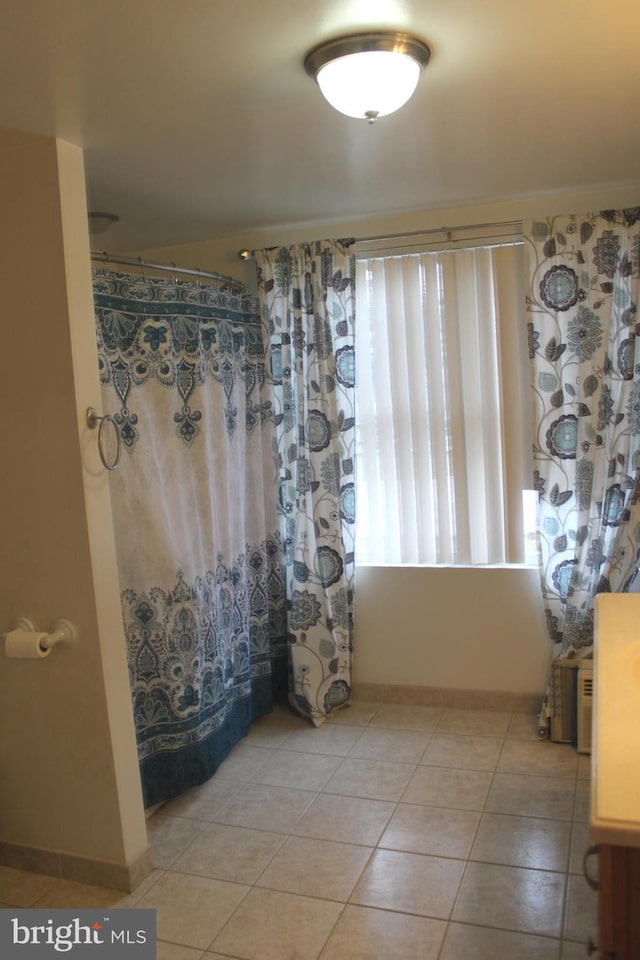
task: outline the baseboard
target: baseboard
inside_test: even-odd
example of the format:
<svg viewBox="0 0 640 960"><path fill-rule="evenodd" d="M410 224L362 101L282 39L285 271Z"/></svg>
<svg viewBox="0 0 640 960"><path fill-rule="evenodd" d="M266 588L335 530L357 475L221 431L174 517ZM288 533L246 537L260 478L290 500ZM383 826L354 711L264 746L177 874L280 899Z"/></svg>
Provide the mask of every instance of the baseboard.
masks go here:
<svg viewBox="0 0 640 960"><path fill-rule="evenodd" d="M543 694L533 693L512 693L497 691L465 690L461 689L403 685L363 683L355 683L352 688L353 700L411 705L436 706L463 709L477 709L537 715L540 711Z"/></svg>
<svg viewBox="0 0 640 960"><path fill-rule="evenodd" d="M59 878L108 888L128 893L132 892L151 872L153 868L152 848L148 847L130 864L121 864L0 841L0 864L6 866L26 871L39 873Z"/></svg>

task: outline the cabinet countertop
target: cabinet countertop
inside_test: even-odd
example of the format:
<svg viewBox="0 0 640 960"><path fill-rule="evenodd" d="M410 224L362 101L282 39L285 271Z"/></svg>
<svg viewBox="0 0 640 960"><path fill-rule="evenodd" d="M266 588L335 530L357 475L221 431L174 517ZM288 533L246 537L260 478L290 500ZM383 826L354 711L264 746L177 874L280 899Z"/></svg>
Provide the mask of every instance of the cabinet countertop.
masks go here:
<svg viewBox="0 0 640 960"><path fill-rule="evenodd" d="M601 594L595 600L595 621L590 833L595 842L624 846L640 847L640 594Z"/></svg>

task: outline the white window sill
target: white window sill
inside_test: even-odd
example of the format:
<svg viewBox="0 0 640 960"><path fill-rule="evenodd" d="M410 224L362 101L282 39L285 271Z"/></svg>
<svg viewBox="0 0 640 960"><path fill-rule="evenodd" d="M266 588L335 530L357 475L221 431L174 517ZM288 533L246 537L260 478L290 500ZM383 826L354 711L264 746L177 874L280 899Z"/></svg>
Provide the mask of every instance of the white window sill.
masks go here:
<svg viewBox="0 0 640 960"><path fill-rule="evenodd" d="M405 568L420 569L418 568L431 569L466 569L480 569L484 570L491 569L537 569L537 565L525 563L473 564L459 564L451 563L433 564L411 563L399 563L368 561L356 561L356 567L373 567L377 568L386 567L400 569Z"/></svg>

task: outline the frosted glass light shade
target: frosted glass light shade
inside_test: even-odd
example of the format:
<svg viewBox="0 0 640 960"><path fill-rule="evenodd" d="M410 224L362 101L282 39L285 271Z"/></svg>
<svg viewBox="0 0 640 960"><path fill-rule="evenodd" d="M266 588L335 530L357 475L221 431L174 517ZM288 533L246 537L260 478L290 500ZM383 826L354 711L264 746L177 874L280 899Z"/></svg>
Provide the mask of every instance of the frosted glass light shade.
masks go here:
<svg viewBox="0 0 640 960"><path fill-rule="evenodd" d="M358 118L387 115L399 109L411 96L415 90L421 72L419 64L409 57L391 52L371 51L348 55L328 63L318 71L317 81L324 96L333 107L347 116Z"/></svg>
<svg viewBox="0 0 640 960"><path fill-rule="evenodd" d="M305 59L305 67L308 73L315 78L325 98L337 110L350 117L368 119L371 123L378 117L390 114L406 103L415 90L423 67L430 59L430 51L424 43L406 34L391 33L357 35L333 40L314 49Z"/></svg>

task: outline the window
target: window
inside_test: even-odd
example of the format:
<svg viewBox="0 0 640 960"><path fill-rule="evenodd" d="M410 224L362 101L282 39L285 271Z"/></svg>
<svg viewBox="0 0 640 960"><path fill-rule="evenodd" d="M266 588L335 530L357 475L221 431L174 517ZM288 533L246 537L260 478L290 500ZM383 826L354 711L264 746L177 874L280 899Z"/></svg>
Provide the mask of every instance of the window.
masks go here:
<svg viewBox="0 0 640 960"><path fill-rule="evenodd" d="M531 445L529 384L522 246L516 239L471 241L454 244L448 239L437 247L379 251L364 243L358 247L356 349L358 427L357 518L357 554L359 562L385 564L491 564L535 562L535 543L531 535Z"/></svg>

